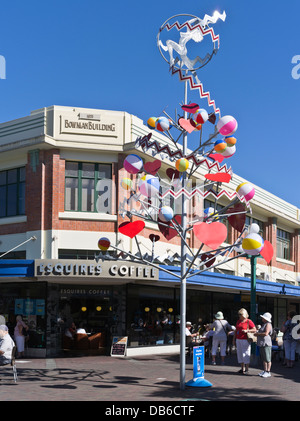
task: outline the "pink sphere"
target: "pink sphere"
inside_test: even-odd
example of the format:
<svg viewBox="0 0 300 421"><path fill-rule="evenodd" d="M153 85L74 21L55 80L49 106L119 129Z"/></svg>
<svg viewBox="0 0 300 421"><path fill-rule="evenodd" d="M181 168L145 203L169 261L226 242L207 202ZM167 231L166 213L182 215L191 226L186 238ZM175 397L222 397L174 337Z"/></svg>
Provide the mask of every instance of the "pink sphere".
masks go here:
<svg viewBox="0 0 300 421"><path fill-rule="evenodd" d="M237 130L238 124L235 118L231 116L224 116L219 120L217 124L217 128L220 134L224 136L231 136Z"/></svg>

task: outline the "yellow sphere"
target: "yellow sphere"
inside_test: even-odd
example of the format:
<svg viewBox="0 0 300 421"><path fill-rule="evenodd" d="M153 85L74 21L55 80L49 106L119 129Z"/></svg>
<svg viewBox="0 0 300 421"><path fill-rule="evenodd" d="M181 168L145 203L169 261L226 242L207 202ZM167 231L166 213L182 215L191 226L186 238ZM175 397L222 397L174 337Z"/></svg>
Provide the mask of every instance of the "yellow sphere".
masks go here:
<svg viewBox="0 0 300 421"><path fill-rule="evenodd" d="M187 159L183 158L176 160L175 166L177 170L177 171L182 172L186 171L188 169L189 165L189 161Z"/></svg>

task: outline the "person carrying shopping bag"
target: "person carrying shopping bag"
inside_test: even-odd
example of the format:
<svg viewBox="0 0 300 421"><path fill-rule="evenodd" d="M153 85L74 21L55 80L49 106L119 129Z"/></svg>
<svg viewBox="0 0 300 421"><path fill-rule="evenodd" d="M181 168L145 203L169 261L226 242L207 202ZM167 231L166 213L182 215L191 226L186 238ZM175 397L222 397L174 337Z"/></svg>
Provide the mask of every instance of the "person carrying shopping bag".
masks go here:
<svg viewBox="0 0 300 421"><path fill-rule="evenodd" d="M222 311L218 311L215 315L215 321L213 322L211 327L214 332L212 342L212 365L216 365L216 353L219 345L220 346L221 364L224 365L225 361L227 341L227 333L232 330L231 326L226 319L225 321Z"/></svg>
<svg viewBox="0 0 300 421"><path fill-rule="evenodd" d="M240 368L239 373L244 374L248 374L251 354L251 345L248 341L247 334L249 332L253 333L257 331L254 323L249 318L248 312L243 308L238 311L239 319L236 324L236 329L234 334L233 343L236 347L238 363L241 365L241 370Z"/></svg>

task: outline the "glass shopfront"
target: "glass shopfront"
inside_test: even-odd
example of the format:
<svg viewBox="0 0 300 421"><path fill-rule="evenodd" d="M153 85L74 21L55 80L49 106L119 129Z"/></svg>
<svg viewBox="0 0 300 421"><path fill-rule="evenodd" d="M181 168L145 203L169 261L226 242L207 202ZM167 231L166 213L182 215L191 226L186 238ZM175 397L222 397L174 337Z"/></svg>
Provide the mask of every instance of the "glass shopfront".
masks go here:
<svg viewBox="0 0 300 421"><path fill-rule="evenodd" d="M59 353L62 351L70 351L74 353L78 352L86 354L105 354L109 352L112 335L122 335L122 310L121 306L124 287L117 286L93 285L78 285L48 284L48 294L49 312L48 310L49 340L48 355Z"/></svg>
<svg viewBox="0 0 300 421"><path fill-rule="evenodd" d="M16 316L21 315L23 320L29 326L28 335L25 341L25 348L46 348L46 283L36 284L38 283L9 283L0 285L0 314L5 317L6 323L9 329L9 333L13 337L16 324Z"/></svg>
<svg viewBox="0 0 300 421"><path fill-rule="evenodd" d="M100 332L113 323L113 302L112 287L105 287L93 286L88 288L79 286L78 287L62 286L60 288L60 297L59 310L60 318L67 323L74 322L77 328L80 326L88 332Z"/></svg>
<svg viewBox="0 0 300 421"><path fill-rule="evenodd" d="M156 287L139 285L133 285L129 284L127 287L127 314L126 323L129 346L158 345L179 343L179 303L175 288Z"/></svg>
<svg viewBox="0 0 300 421"><path fill-rule="evenodd" d="M24 321L29 327L29 335L26 341L27 356L56 356L67 350L70 356L75 352L88 355L109 354L113 336L128 336L128 347L173 345L180 343L180 287L175 287L131 284L121 285L112 285L108 281L107 285L65 284L45 282L25 282L21 283L0 283L0 315L4 316L12 337L15 328L17 315L22 315ZM194 330L199 330L204 324L211 323L216 312L222 311L226 320L232 325L236 324L238 310L243 307L250 313L250 293L229 293L187 288L186 294L186 320L192 322ZM274 326L280 326L288 308L288 299L257 295L257 322L261 322L259 316L268 310L273 316ZM68 331L71 327L77 335L70 338Z"/></svg>
<svg viewBox="0 0 300 421"><path fill-rule="evenodd" d="M127 334L129 346L135 347L140 346L179 344L180 340L180 288L175 288L159 287L128 284L127 288L126 336ZM225 318L231 325L235 325L238 319L238 312L240 308L245 308L250 315L250 294L217 292L186 289L186 320L191 322L194 330L200 330L205 324L212 323L214 319L214 315L219 311L223 312ZM256 324L261 322L259 315L267 311L273 314L273 318L274 326L280 326L282 319L282 310L280 306L286 311L287 301L271 297L261 296L257 296L257 320L253 320Z"/></svg>

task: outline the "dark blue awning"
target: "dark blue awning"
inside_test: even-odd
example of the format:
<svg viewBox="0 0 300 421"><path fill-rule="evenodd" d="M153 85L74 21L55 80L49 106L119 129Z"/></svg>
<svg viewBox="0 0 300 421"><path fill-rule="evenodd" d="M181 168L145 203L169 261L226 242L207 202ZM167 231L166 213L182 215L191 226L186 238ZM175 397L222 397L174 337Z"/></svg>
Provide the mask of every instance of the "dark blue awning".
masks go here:
<svg viewBox="0 0 300 421"><path fill-rule="evenodd" d="M251 282L250 278L242 277L231 275L222 274L214 272L203 272L187 279L187 285L198 285L245 291L251 292ZM261 293L287 295L300 298L300 287L288 284L273 282L256 279L256 291ZM160 281L171 282L180 282L177 277L173 276L160 269L159 278ZM180 273L180 267L174 266L160 266L179 275Z"/></svg>
<svg viewBox="0 0 300 421"><path fill-rule="evenodd" d="M34 275L34 260L22 260L16 259L12 260L6 259L8 260L0 260L0 278L9 277L7 278L14 277L33 277Z"/></svg>

